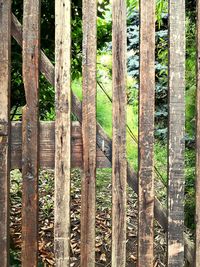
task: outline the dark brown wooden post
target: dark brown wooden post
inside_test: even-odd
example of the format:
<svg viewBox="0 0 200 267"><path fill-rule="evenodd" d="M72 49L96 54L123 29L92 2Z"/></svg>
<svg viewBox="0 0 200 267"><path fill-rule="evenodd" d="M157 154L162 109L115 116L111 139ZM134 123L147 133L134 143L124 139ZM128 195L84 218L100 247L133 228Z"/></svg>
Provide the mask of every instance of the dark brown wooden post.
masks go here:
<svg viewBox="0 0 200 267"><path fill-rule="evenodd" d="M40 39L40 0L24 0L23 25L23 77L26 100L26 105L23 110L22 137L23 141L22 146L22 171L23 181L22 204L22 266L27 267L33 267L37 266L38 242L38 180L39 158L39 108L38 110L39 102L39 71Z"/></svg>
<svg viewBox="0 0 200 267"><path fill-rule="evenodd" d="M71 164L71 1L67 0L59 0L55 2L55 76L56 106L55 138L55 221L54 232L55 262L58 267L70 266L70 198Z"/></svg>
<svg viewBox="0 0 200 267"><path fill-rule="evenodd" d="M169 3L169 129L168 152L168 267L184 266L184 239L183 235L184 231L184 149L185 143L184 136L185 132L184 128L185 124L185 106L184 102L185 80L185 0L170 0Z"/></svg>
<svg viewBox="0 0 200 267"><path fill-rule="evenodd" d="M113 61L112 65L113 70L112 74L113 84L113 133L112 156L112 266L114 267L118 266L122 267L126 265L126 197L127 175L126 146L126 50L126 0L117 0L112 2L112 45Z"/></svg>
<svg viewBox="0 0 200 267"><path fill-rule="evenodd" d="M138 266L152 267L154 258L153 250L154 236L154 176L154 164L153 160L154 154L154 112L155 90L155 15L155 0L140 0L140 78L139 101L139 173L138 196Z"/></svg>
<svg viewBox="0 0 200 267"><path fill-rule="evenodd" d="M195 267L196 267L200 266L200 1L198 0L197 1L197 21L196 25L197 31L196 30L197 35L196 39L197 45L197 56L196 54L197 60L196 62L197 66L197 81L196 102L196 226L195 255Z"/></svg>
<svg viewBox="0 0 200 267"><path fill-rule="evenodd" d="M0 34L1 38L0 45L0 266L5 267L9 266L9 198L10 158L9 148L10 136L10 78L10 69L11 61L10 57L11 45L11 0L0 2Z"/></svg>

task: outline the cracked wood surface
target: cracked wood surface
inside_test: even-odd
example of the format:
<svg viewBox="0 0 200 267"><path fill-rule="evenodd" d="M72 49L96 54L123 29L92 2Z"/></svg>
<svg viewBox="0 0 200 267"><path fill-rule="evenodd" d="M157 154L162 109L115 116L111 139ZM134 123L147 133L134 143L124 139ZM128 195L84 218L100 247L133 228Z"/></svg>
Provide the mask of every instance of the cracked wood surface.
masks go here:
<svg viewBox="0 0 200 267"><path fill-rule="evenodd" d="M38 189L38 180L39 158L39 84L40 40L40 0L24 0L23 9L23 47L22 51L23 55L23 78L26 101L26 105L23 110L22 123L22 175L23 179L22 196L22 256L21 254L22 262L22 266L27 267L34 267L38 265Z"/></svg>
<svg viewBox="0 0 200 267"><path fill-rule="evenodd" d="M0 47L0 266L5 267L9 266L9 194L10 158L10 150L9 148L10 138L10 81L11 53L11 0L5 1L0 1L0 34L1 38Z"/></svg>
<svg viewBox="0 0 200 267"><path fill-rule="evenodd" d="M185 83L185 0L170 0L169 3L169 122L168 157L168 267L175 267L184 266L184 185L185 181L184 172L184 164L185 128L185 105L184 101Z"/></svg>
<svg viewBox="0 0 200 267"><path fill-rule="evenodd" d="M67 0L57 0L55 3L55 105L56 109L55 132L55 190L54 197L55 195L54 210L54 241L55 265L59 267L70 266L70 239L71 235L70 230L70 196L71 174L71 1Z"/></svg>
<svg viewBox="0 0 200 267"><path fill-rule="evenodd" d="M109 161L112 162L112 141L104 131L102 127L97 122L97 144ZM41 62L40 69L48 81L54 86L54 68L52 64L45 54L41 50ZM159 200L155 196L154 203L154 214L155 218L167 233L167 211L161 204ZM194 264L194 243L190 239L189 235L185 233L184 236L185 256L187 260L192 267ZM129 186L138 194L138 186L137 175L135 171L131 168L129 162L127 165L127 178ZM12 34L20 46L22 40L22 27L21 25L14 15L12 17ZM76 116L80 124L82 121L82 107L81 103L76 96L72 92L72 111Z"/></svg>
<svg viewBox="0 0 200 267"><path fill-rule="evenodd" d="M82 104L82 127L83 149L83 167L82 176L81 199L81 267L95 267L95 234L96 194L96 64L97 42L97 31L96 27L97 13L97 0L83 0L83 39L82 52L83 56L82 63L82 93L83 97Z"/></svg>
<svg viewBox="0 0 200 267"><path fill-rule="evenodd" d="M113 267L117 266L124 267L126 266L126 200L127 172L126 149L126 41L126 5L125 0L117 0L112 2L112 75L112 110L113 108L112 117L112 159L112 265Z"/></svg>
<svg viewBox="0 0 200 267"><path fill-rule="evenodd" d="M155 64L155 0L140 0L140 78L139 101L139 158L138 156L139 164L139 172L138 177L139 179L138 196L138 266L144 267L149 267L153 266L154 258L154 213L154 164L153 160L154 156L154 108L155 96Z"/></svg>

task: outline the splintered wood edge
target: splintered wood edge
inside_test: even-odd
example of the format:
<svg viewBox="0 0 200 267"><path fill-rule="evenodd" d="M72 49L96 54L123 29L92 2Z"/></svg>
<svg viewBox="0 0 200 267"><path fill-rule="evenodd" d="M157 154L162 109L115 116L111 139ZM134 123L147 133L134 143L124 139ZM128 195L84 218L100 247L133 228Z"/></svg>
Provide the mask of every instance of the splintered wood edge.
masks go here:
<svg viewBox="0 0 200 267"><path fill-rule="evenodd" d="M40 168L47 168L54 169L55 155L55 122L40 122L40 147L39 145L40 151ZM12 122L11 125L11 169L21 169L22 165L22 122ZM82 139L81 126L79 122L72 122L72 134L71 138L72 148L72 168L82 168ZM97 147L97 168L111 168L111 164L109 160L105 157L102 151Z"/></svg>

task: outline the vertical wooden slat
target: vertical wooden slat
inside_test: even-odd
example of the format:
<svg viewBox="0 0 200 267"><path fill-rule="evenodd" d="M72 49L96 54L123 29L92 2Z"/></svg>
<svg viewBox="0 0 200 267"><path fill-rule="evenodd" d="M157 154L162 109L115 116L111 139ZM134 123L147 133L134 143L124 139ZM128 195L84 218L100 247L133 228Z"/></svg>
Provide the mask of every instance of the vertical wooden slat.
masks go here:
<svg viewBox="0 0 200 267"><path fill-rule="evenodd" d="M183 239L184 225L184 150L185 142L184 137L185 115L184 93L185 89L185 0L169 0L169 128L168 151L168 266L174 267L175 266L184 266L184 243Z"/></svg>
<svg viewBox="0 0 200 267"><path fill-rule="evenodd" d="M55 243L54 245L55 251L55 258L56 266L70 266L70 199L71 153L71 0L57 0L55 3L55 60L55 79L56 101L56 112L55 135L55 214L54 239Z"/></svg>
<svg viewBox="0 0 200 267"><path fill-rule="evenodd" d="M8 255L9 247L9 176L10 170L9 143L10 123L9 119L10 115L10 66L11 62L10 57L11 43L11 1L0 1L0 34L1 38L0 45L0 266L3 267L9 266L9 253Z"/></svg>
<svg viewBox="0 0 200 267"><path fill-rule="evenodd" d="M153 229L154 225L154 169L153 156L154 134L154 117L155 85L155 7L155 0L140 0L140 79L139 102L139 173L138 196L138 266L153 266L153 262L154 258L153 253L153 243L154 233Z"/></svg>
<svg viewBox="0 0 200 267"><path fill-rule="evenodd" d="M83 168L81 209L81 267L91 267L95 266L95 201L96 159L96 52L97 46L96 27L97 5L97 0L83 0L83 50L82 73L83 77L82 88L83 92L82 113L82 123L83 145Z"/></svg>
<svg viewBox="0 0 200 267"><path fill-rule="evenodd" d="M196 59L197 68L197 80L196 101L196 228L195 249L195 267L196 267L200 266L200 1L198 0L197 1L197 21L196 25L197 31L196 29L197 38L196 36L197 48L197 56L196 54L197 60Z"/></svg>
<svg viewBox="0 0 200 267"><path fill-rule="evenodd" d="M37 266L38 240L38 179L39 157L39 112L38 108L39 104L39 66L40 44L40 0L24 0L23 25L23 77L26 100L26 105L23 110L22 135L23 140L22 149L22 172L23 180L22 203L22 266L26 267Z"/></svg>
<svg viewBox="0 0 200 267"><path fill-rule="evenodd" d="M112 2L112 54L113 52L112 60L113 100L113 132L112 155L112 267L118 266L123 267L126 263L126 193L127 173L126 150L126 0L116 0Z"/></svg>

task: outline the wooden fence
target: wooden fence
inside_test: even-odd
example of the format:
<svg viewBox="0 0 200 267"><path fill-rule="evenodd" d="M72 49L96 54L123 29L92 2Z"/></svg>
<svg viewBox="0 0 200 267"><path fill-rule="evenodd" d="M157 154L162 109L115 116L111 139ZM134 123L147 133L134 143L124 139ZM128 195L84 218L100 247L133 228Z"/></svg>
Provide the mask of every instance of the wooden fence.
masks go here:
<svg viewBox="0 0 200 267"><path fill-rule="evenodd" d="M22 168L23 183L22 214L22 266L26 267L37 266L38 259L38 169L44 167L55 168L55 220L54 229L56 266L70 266L70 174L72 166L82 168L81 243L81 266L95 267L95 190L96 168L112 168L112 267L122 267L126 265L126 182L138 195L138 266L153 267L154 251L154 217L166 232L168 238L168 267L184 266L184 257L191 266L200 267L200 116L200 6L198 0L197 9L197 91L196 199L196 247L184 231L184 139L185 109L184 102L185 78L185 0L169 0L169 125L168 148L168 203L166 211L154 194L154 118L155 64L155 0L140 0L140 72L139 117L139 170L138 174L132 169L126 159L126 0L112 0L112 9L113 99L113 135L111 140L96 120L96 63L97 41L96 30L97 0L83 0L83 73L83 99L82 104L71 91L71 24L71 0L56 0L55 11L55 68L40 48L40 0L24 0L23 27L11 12L11 0L1 0L0 5L0 174L0 267L9 266L9 174L11 169ZM26 100L22 122L10 122L10 104L11 34L22 48L23 58L23 77ZM38 106L39 100L39 75L40 71L55 88L56 122L40 122ZM78 122L71 123L71 113L75 114Z"/></svg>

